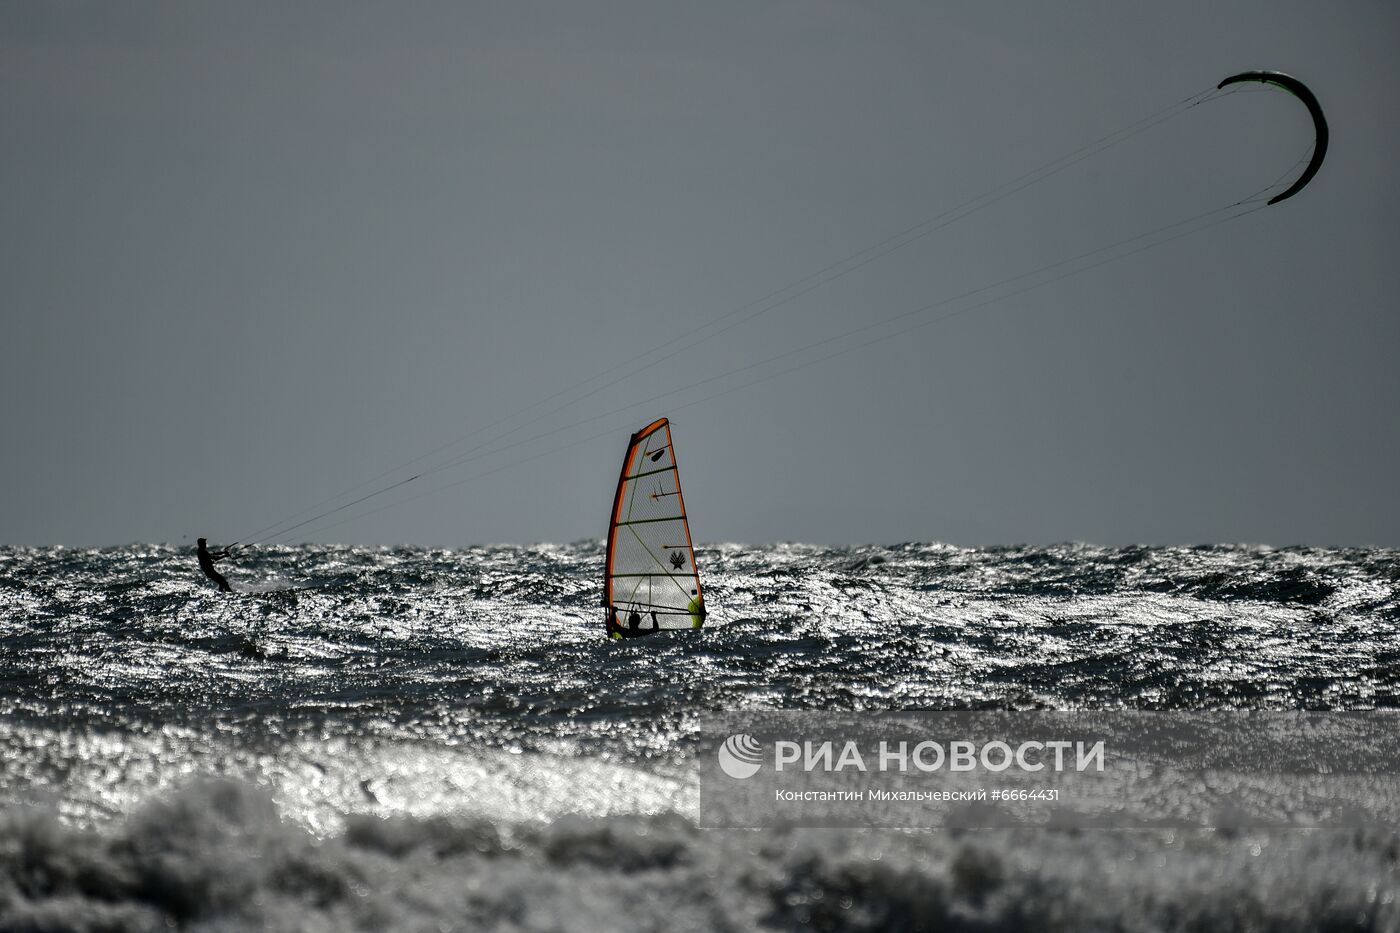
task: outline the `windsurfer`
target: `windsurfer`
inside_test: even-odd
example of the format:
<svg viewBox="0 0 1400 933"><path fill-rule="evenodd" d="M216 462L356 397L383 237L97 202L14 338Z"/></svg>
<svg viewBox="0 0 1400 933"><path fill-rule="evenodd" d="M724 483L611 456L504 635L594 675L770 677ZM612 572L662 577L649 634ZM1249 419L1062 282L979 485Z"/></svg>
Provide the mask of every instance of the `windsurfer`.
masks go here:
<svg viewBox="0 0 1400 933"><path fill-rule="evenodd" d="M661 630L656 612L652 610L650 614L652 624L650 628L642 628L643 616L636 610L630 611L625 627L619 619L619 610L613 606L609 616L608 628L610 633L617 637L629 638L648 635Z"/></svg>

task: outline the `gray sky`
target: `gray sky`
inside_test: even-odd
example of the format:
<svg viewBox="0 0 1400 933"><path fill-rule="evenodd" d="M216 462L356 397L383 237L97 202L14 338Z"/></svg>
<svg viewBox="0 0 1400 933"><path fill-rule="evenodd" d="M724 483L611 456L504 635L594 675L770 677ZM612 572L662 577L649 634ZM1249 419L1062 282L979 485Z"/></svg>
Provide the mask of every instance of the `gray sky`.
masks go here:
<svg viewBox="0 0 1400 933"><path fill-rule="evenodd" d="M1394 3L618 3L7 3L0 8L0 386L6 412L0 467L0 543L80 545L238 538L562 390L628 373L641 353L1251 67L1290 71L1314 88L1333 128L1329 159L1309 189L1280 205L699 404L687 404L821 354L816 350L665 397L671 390L1232 203L1286 172L1312 137L1303 107L1282 93L1237 94L1194 109L511 435L503 444L564 430L428 476L306 527L311 540L439 545L600 537L627 435L656 416L671 415L692 530L700 541L1039 543L1048 541L1400 545L1399 189L1393 164L1400 149L1400 16ZM419 463L430 468L557 404L557 400ZM419 497L341 525L331 523L412 496Z"/></svg>

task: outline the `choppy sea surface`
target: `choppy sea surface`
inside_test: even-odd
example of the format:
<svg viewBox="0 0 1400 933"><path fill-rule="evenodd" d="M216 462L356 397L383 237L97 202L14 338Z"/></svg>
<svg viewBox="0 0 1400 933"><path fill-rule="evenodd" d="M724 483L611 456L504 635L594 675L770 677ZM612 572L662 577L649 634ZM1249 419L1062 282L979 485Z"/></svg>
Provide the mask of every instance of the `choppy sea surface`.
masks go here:
<svg viewBox="0 0 1400 933"><path fill-rule="evenodd" d="M850 548L720 545L697 550L710 615L705 630L611 643L602 636L600 543L450 550L301 547L261 550L230 569L235 594L220 594L200 576L190 547L0 548L0 929L7 930L871 930L1400 930L1400 837L1384 826L1361 832L906 832L843 830L718 831L697 827L696 724L707 714L739 710L1090 709L1376 709L1400 707L1400 551L1239 547L1105 549L1078 545L976 549L924 544Z"/></svg>

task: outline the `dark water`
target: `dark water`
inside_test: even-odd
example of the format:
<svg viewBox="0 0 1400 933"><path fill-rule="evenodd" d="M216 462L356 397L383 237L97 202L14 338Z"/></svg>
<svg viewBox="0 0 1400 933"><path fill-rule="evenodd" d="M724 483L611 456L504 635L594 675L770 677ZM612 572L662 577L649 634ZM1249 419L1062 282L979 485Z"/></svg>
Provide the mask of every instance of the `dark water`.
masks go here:
<svg viewBox="0 0 1400 933"><path fill-rule="evenodd" d="M710 613L706 630L612 644L601 636L601 546L584 544L443 551L310 547L270 551L240 562L230 575L238 594L223 597L200 578L191 554L166 547L0 550L0 738L4 751L0 836L0 929L362 929L644 930L657 929L1400 929L1400 854L1389 832L1279 834L730 832L697 829L692 738L701 715L740 709L1364 709L1400 707L1400 551L1211 547L1174 549L720 546L698 552Z"/></svg>

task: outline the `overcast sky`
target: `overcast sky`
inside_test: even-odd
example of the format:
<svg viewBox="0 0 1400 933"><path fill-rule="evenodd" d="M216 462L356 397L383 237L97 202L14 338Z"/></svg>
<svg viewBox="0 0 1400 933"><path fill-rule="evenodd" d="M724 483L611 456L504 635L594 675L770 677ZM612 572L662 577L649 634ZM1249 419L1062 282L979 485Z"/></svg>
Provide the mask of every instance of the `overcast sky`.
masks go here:
<svg viewBox="0 0 1400 933"><path fill-rule="evenodd" d="M309 516L460 456L475 456L303 527L291 539L433 546L601 537L628 434L669 414L693 532L700 542L1205 543L1400 545L1400 184L1400 8L1391 2L1194 4L914 2L119 3L6 0L0 13L0 543L85 545L239 538L310 507ZM1290 71L1314 88L1332 124L1331 153L1314 183L1292 200L1007 298L1010 285L902 322L928 325L821 361L860 338L764 360L1233 203L1288 172L1312 138L1305 109L1285 93L1239 93L1192 109L773 309L643 371L643 353L1252 67ZM476 446L537 417L484 452Z"/></svg>

